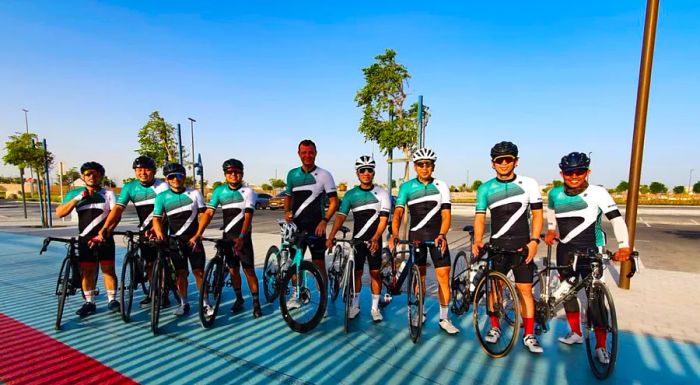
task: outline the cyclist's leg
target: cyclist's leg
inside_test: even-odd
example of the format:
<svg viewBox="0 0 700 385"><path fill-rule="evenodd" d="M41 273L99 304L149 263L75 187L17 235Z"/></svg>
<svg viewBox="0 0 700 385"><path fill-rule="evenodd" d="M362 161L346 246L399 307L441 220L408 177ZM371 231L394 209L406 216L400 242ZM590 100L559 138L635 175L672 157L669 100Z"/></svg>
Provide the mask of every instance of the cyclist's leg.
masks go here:
<svg viewBox="0 0 700 385"><path fill-rule="evenodd" d="M242 281L240 271L241 264L240 261L240 256L233 252L233 242L231 245L224 246L224 252L226 263L228 267L231 277L231 281L232 287L236 297L236 301L233 306L231 310L233 311L235 306L236 309L241 308L243 304L242 289Z"/></svg>
<svg viewBox="0 0 700 385"><path fill-rule="evenodd" d="M326 285L328 281L326 268L325 267L325 254L326 250L325 246L326 238L325 236L308 242L308 246L310 251L313 263L318 267L321 272L322 277Z"/></svg>
<svg viewBox="0 0 700 385"><path fill-rule="evenodd" d="M181 301L180 306L182 307L188 303L187 297L188 293L188 277L189 273L187 264L188 260L188 249L186 246L181 254L177 243L172 242L169 247L169 255L176 272L176 288Z"/></svg>
<svg viewBox="0 0 700 385"><path fill-rule="evenodd" d="M365 262L367 259L368 263L371 258L369 249L367 245L363 242L364 243L359 243L354 246L354 271L352 272L354 280L355 286L355 296L353 299L353 306L359 308L359 302L360 294L362 287L362 278Z"/></svg>
<svg viewBox="0 0 700 385"><path fill-rule="evenodd" d="M97 253L88 246L87 241L81 238L78 243L79 263L79 268L81 276L81 287L85 298L85 302L77 312L77 314L83 317L95 312L95 307L93 293L95 286L95 280L97 272Z"/></svg>
<svg viewBox="0 0 700 385"><path fill-rule="evenodd" d="M510 262L508 258L504 255L492 255L492 265L491 269L501 273L507 275L510 269ZM493 307L494 303L499 295L494 290L490 290L489 295L488 301L489 311L493 311ZM491 324L492 328L496 328L500 329L500 321L497 315L490 315ZM502 290L502 288L495 288L498 290Z"/></svg>
<svg viewBox="0 0 700 385"><path fill-rule="evenodd" d="M197 290L201 290L202 283L206 257L203 244L200 239L195 246L194 250L189 251L188 258L192 272L195 278Z"/></svg>
<svg viewBox="0 0 700 385"><path fill-rule="evenodd" d="M579 337L582 335L580 317L580 306L577 298L572 298L564 302L565 313L572 333L576 333ZM558 266L564 266L569 265L572 261L572 253L575 249L566 244L559 243L557 246L557 252L556 257ZM574 278L575 274L574 270L570 268L560 270L560 280L562 283Z"/></svg>
<svg viewBox="0 0 700 385"><path fill-rule="evenodd" d="M450 286L450 268L451 262L450 253L448 247L443 254L438 246L434 246L429 248L439 286L438 296L440 305L439 312L439 324L441 328L449 334L456 334L460 331L453 325L449 319L449 305L451 297Z"/></svg>
<svg viewBox="0 0 700 385"><path fill-rule="evenodd" d="M372 308L379 312L379 303L382 284L381 279L380 271L382 262L382 245L380 240L380 244L378 250L374 253L368 255L367 260L369 266L371 282L372 304Z"/></svg>
<svg viewBox="0 0 700 385"><path fill-rule="evenodd" d="M534 299L532 294L533 278L535 269L534 262L527 264L522 264L514 268L513 272L519 297L525 335L534 335L534 312ZM519 259L521 257L515 257Z"/></svg>
<svg viewBox="0 0 700 385"><path fill-rule="evenodd" d="M260 308L259 297L259 285L254 266L254 251L251 237L247 236L244 241L241 251L239 252L240 262L243 268L252 298L253 302L253 314L256 318L262 315Z"/></svg>
<svg viewBox="0 0 700 385"><path fill-rule="evenodd" d="M422 283L423 291L423 295L425 295L425 290L426 286L425 279L426 281L427 261L428 248L424 245L415 248L415 263L419 268ZM408 254L405 258L409 258Z"/></svg>
<svg viewBox="0 0 700 385"><path fill-rule="evenodd" d="M118 310L118 301L115 306L114 301L116 302L117 277L115 270L115 246L113 238L110 237L98 246L98 256L101 270L102 270L105 287L107 291L107 301L111 310Z"/></svg>

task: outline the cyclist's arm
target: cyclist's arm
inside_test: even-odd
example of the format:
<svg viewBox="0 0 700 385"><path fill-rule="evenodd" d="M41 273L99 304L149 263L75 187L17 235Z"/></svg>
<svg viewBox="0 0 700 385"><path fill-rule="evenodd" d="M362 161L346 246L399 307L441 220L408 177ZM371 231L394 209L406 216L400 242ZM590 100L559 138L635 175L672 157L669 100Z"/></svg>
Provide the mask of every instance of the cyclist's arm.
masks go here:
<svg viewBox="0 0 700 385"><path fill-rule="evenodd" d="M291 195L285 195L284 202L284 207L285 215L284 217L287 222L291 222L294 218L294 213L293 215L292 207L293 199Z"/></svg>
<svg viewBox="0 0 700 385"><path fill-rule="evenodd" d="M79 201L72 199L60 205L56 208L56 215L60 218L62 218L70 214L72 210L76 207Z"/></svg>
<svg viewBox="0 0 700 385"><path fill-rule="evenodd" d="M393 247L393 240L398 239L398 235L400 230L402 218L404 213L404 207L401 206L397 206L394 211L391 227L392 232L390 240L390 247Z"/></svg>
<svg viewBox="0 0 700 385"><path fill-rule="evenodd" d="M154 216L152 220L153 226L153 230L158 240L162 240L165 239L163 228L162 218Z"/></svg>
<svg viewBox="0 0 700 385"><path fill-rule="evenodd" d="M251 233L250 232L251 225L253 216L253 210L246 209L244 213L244 218L242 227L241 232L239 236L242 238L247 234Z"/></svg>
<svg viewBox="0 0 700 385"><path fill-rule="evenodd" d="M337 196L338 195L330 195L329 198L329 206L328 210L325 215L325 217L329 222L337 210L339 205L338 204L339 200Z"/></svg>
<svg viewBox="0 0 700 385"><path fill-rule="evenodd" d="M197 231L195 235L196 238L200 238L210 223L215 213L215 209L208 207L203 213L199 214L198 219L199 223Z"/></svg>
<svg viewBox="0 0 700 385"><path fill-rule="evenodd" d="M125 208L124 206L117 204L110 212L108 217L105 222L101 231L100 230L100 235L104 230L111 234L113 230L117 227L122 217L122 214Z"/></svg>
<svg viewBox="0 0 700 385"><path fill-rule="evenodd" d="M540 209L531 210L532 214L531 237L531 239L539 239L542 231L543 225L543 211L540 207Z"/></svg>
<svg viewBox="0 0 700 385"><path fill-rule="evenodd" d="M472 254L477 255L480 249L483 245L483 239L485 228L485 221L486 213L476 213L474 219L474 238L472 248Z"/></svg>

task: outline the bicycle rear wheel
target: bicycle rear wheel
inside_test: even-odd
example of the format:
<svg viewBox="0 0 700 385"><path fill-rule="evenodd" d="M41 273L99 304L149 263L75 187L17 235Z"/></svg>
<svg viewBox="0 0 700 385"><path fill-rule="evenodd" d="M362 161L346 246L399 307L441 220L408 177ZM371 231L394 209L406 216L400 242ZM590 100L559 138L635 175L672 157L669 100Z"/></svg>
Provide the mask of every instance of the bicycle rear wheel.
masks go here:
<svg viewBox="0 0 700 385"><path fill-rule="evenodd" d="M154 262L150 288L151 294L151 303L150 326L151 330L154 335L158 335L158 327L161 308L161 304L164 287L164 267L160 258Z"/></svg>
<svg viewBox="0 0 700 385"><path fill-rule="evenodd" d="M406 293L407 297L408 322L410 339L415 343L419 340L422 332L423 322L423 287L418 266L414 264L408 277Z"/></svg>
<svg viewBox="0 0 700 385"><path fill-rule="evenodd" d="M453 314L461 315L468 310L469 306L468 298L469 296L469 264L467 258L467 254L463 251L457 252L457 254L453 262L451 273L451 289L452 303L451 310Z"/></svg>
<svg viewBox="0 0 700 385"><path fill-rule="evenodd" d="M344 274L344 269L345 265L342 245L336 244L333 250L331 263L328 270L328 277L331 300L333 302L337 299L340 289L341 282Z"/></svg>
<svg viewBox="0 0 700 385"><path fill-rule="evenodd" d="M586 313L586 322L584 334L586 345L586 349L589 365L594 375L599 379L605 379L613 372L617 355L617 348L618 334L616 312L612 296L606 285L600 282L594 282L589 289L588 302L588 309ZM597 351L599 347L604 349L606 355L609 360L607 363L602 362Z"/></svg>
<svg viewBox="0 0 700 385"><path fill-rule="evenodd" d="M273 245L269 248L265 258L263 272L263 289L265 297L268 303L273 302L279 295L279 284L278 279L280 268L280 258L278 258L279 251L278 247Z"/></svg>
<svg viewBox="0 0 700 385"><path fill-rule="evenodd" d="M136 286L135 277L135 259L133 253L127 253L124 258L119 284L121 317L123 321L127 323L130 321L130 317L133 301L134 291Z"/></svg>
<svg viewBox="0 0 700 385"><path fill-rule="evenodd" d="M343 292L343 299L345 307L344 320L343 324L345 333L349 333L350 310L351 312L352 303L355 296L354 287L354 262L349 260L344 270L345 272Z"/></svg>
<svg viewBox="0 0 700 385"><path fill-rule="evenodd" d="M298 267L294 266L290 267L285 274L280 289L280 310L285 321L292 330L302 333L310 331L317 326L320 322L326 309L327 301L327 288L320 271L312 262L302 260ZM296 284L294 284L293 277L296 277Z"/></svg>
<svg viewBox="0 0 700 385"><path fill-rule="evenodd" d="M208 328L212 326L218 313L221 298L224 270L222 257L216 256L207 264L204 274L204 278L199 293L199 317L203 327Z"/></svg>
<svg viewBox="0 0 700 385"><path fill-rule="evenodd" d="M491 357L498 358L506 356L512 349L518 337L521 319L518 298L514 285L502 274L492 270L488 275L480 280L475 290L473 320L475 332L484 351ZM494 327L500 329L500 336L494 341L489 342L486 340L488 332Z"/></svg>
<svg viewBox="0 0 700 385"><path fill-rule="evenodd" d="M55 324L55 330L60 330L62 318L65 302L72 284L72 277L71 275L73 270L70 265L70 257L64 257L57 281L56 294L58 295L57 314Z"/></svg>

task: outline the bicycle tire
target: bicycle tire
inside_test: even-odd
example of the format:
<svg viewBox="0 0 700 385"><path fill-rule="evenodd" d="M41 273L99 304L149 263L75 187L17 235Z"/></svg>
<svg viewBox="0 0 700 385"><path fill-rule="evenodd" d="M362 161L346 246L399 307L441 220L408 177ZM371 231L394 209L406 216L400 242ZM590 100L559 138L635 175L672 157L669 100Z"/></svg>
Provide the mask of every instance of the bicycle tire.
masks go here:
<svg viewBox="0 0 700 385"><path fill-rule="evenodd" d="M610 376L614 369L616 361L618 346L618 335L616 311L612 296L607 286L601 282L593 282L590 289L589 302L589 309L586 313L586 325L584 333L584 337L586 344L586 351L590 368L595 376L599 379L604 379ZM606 347L609 357L609 364L606 365L599 362L595 354L596 336L590 309L591 299L597 296L602 300L602 305L605 309L604 322L607 323L606 328Z"/></svg>
<svg viewBox="0 0 700 385"><path fill-rule="evenodd" d="M457 254L453 262L451 273L451 279L450 283L452 302L451 310L453 314L460 315L464 314L469 309L469 289L470 285L469 278L469 263L466 252L460 250Z"/></svg>
<svg viewBox="0 0 700 385"><path fill-rule="evenodd" d="M317 266L309 261L302 260L297 268L294 264L287 270L280 286L280 310L284 320L293 331L301 333L307 332L315 328L320 322L326 309L327 303L327 289L326 284L322 277L321 272ZM295 295L300 303L300 308L290 310L287 306L288 299L287 299L288 294L291 298ZM292 277L296 275L298 278L300 291L295 293ZM309 304L317 306L313 309ZM315 282L306 282L309 279Z"/></svg>
<svg viewBox="0 0 700 385"><path fill-rule="evenodd" d="M413 343L417 343L419 340L422 333L423 322L424 290L418 266L414 264L411 269L410 275L407 281L406 288L407 301L408 319L409 335Z"/></svg>
<svg viewBox="0 0 700 385"><path fill-rule="evenodd" d="M119 284L120 300L120 311L122 320L126 323L130 322L130 316L133 302L133 298L136 284L135 281L135 273L134 269L135 265L134 257L132 253L127 253L124 258Z"/></svg>
<svg viewBox="0 0 700 385"><path fill-rule="evenodd" d="M263 289L265 297L268 303L273 302L279 295L279 283L278 281L280 269L279 248L273 245L268 250L265 259L262 277L263 275Z"/></svg>
<svg viewBox="0 0 700 385"><path fill-rule="evenodd" d="M57 285L58 302L57 307L57 312L55 324L55 330L60 330L62 317L67 296L71 286L71 273L72 269L70 265L70 257L66 256L63 261L58 280Z"/></svg>
<svg viewBox="0 0 700 385"><path fill-rule="evenodd" d="M353 288L354 288L354 275L353 273L354 265L353 261L349 260L344 270L347 274L344 284L343 293L344 306L345 310L344 317L344 321L343 325L345 333L349 332L350 311L352 306L352 302L355 295Z"/></svg>
<svg viewBox="0 0 700 385"><path fill-rule="evenodd" d="M143 294L147 298L150 294L150 284L147 272L148 272L148 262L139 253L134 255L135 276L137 277L140 282L140 284L135 285L136 287L140 286Z"/></svg>
<svg viewBox="0 0 700 385"><path fill-rule="evenodd" d="M340 289L341 282L344 272L345 263L344 262L344 253L342 245L336 244L333 249L332 258L328 273L328 277L331 299L334 303L338 296Z"/></svg>
<svg viewBox="0 0 700 385"><path fill-rule="evenodd" d="M201 323L204 328L209 328L213 325L217 315L220 304L224 271L223 262L222 258L218 255L209 261L205 269L204 276L199 294L199 298L198 302L199 308L199 316ZM213 309L212 315L207 314L204 304L205 300L208 305Z"/></svg>
<svg viewBox="0 0 700 385"><path fill-rule="evenodd" d="M158 327L160 315L164 280L164 267L159 257L154 263L150 289L151 293L151 297L150 328L153 335L157 335L159 331Z"/></svg>
<svg viewBox="0 0 700 385"><path fill-rule="evenodd" d="M514 286L506 276L499 272L490 271L487 277L483 277L479 282L475 290L474 300L473 321L477 337L484 351L493 358L501 358L506 356L512 349L518 337L520 329L520 309L518 299L518 295ZM484 338L492 326L490 316L495 316L498 320L501 332L501 336L496 343L488 343ZM487 292L495 297L493 310L489 310ZM509 329L505 330L504 325L508 325ZM497 286L500 290L492 291Z"/></svg>

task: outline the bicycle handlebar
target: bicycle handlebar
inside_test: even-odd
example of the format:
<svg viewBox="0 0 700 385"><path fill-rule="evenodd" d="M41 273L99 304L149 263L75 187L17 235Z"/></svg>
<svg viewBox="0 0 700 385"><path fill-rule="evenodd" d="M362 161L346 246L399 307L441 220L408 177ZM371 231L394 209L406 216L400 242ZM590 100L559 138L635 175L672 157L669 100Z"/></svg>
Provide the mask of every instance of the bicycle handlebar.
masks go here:
<svg viewBox="0 0 700 385"><path fill-rule="evenodd" d="M78 239L74 237L68 238L47 237L43 241L42 247L40 251L40 255L47 251L49 244L53 241L69 244L74 244L78 242Z"/></svg>

